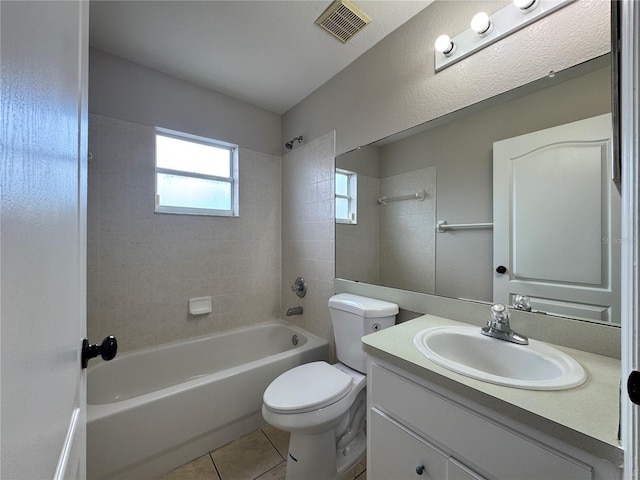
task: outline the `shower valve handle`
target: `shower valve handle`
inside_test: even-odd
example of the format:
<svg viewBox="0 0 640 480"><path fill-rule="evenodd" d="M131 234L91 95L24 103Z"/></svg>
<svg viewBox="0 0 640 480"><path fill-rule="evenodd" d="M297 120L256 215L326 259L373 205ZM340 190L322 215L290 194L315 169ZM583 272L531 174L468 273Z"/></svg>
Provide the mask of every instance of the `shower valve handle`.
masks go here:
<svg viewBox="0 0 640 480"><path fill-rule="evenodd" d="M88 338L84 338L82 342L81 361L82 369L87 368L89 360L98 356L99 354L105 362L111 360L117 355L117 339L113 336L106 336L100 345L96 344L89 344Z"/></svg>
<svg viewBox="0 0 640 480"><path fill-rule="evenodd" d="M298 277L293 285L291 285L291 289L298 297L303 298L306 294L307 290L306 283L302 277Z"/></svg>

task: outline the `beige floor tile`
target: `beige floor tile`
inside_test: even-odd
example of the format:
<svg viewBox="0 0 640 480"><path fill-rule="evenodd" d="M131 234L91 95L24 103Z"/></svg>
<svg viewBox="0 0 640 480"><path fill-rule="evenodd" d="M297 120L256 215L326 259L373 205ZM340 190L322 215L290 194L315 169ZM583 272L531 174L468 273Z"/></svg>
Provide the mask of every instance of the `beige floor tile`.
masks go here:
<svg viewBox="0 0 640 480"><path fill-rule="evenodd" d="M167 474L158 478L157 480L219 480L219 477L217 473L211 457L207 454L192 461L173 470Z"/></svg>
<svg viewBox="0 0 640 480"><path fill-rule="evenodd" d="M285 480L286 466L286 461L284 461L259 477L255 480Z"/></svg>
<svg viewBox="0 0 640 480"><path fill-rule="evenodd" d="M368 472L364 471L363 472L359 474L356 478L356 480L366 480L367 478L367 473Z"/></svg>
<svg viewBox="0 0 640 480"><path fill-rule="evenodd" d="M261 430L257 430L212 452L211 455L222 480L246 480L253 479L268 471L282 462L282 458Z"/></svg>
<svg viewBox="0 0 640 480"><path fill-rule="evenodd" d="M268 424L264 426L263 425L262 429L265 434L268 438L275 446L278 451L284 460L287 459L289 443L290 433L285 431L280 430Z"/></svg>
<svg viewBox="0 0 640 480"><path fill-rule="evenodd" d="M355 480L356 474L356 466L352 466L341 478L340 476L340 480Z"/></svg>
<svg viewBox="0 0 640 480"><path fill-rule="evenodd" d="M346 472L339 480L352 480L356 479L358 480L362 480L366 477L359 477L366 469L366 458L363 458Z"/></svg>

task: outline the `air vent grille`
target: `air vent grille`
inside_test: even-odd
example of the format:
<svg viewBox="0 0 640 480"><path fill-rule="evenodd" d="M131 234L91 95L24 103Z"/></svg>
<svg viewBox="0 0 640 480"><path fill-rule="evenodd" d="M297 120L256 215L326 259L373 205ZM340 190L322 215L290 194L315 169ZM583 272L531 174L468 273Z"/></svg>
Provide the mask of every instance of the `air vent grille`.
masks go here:
<svg viewBox="0 0 640 480"><path fill-rule="evenodd" d="M337 0L314 22L320 26L340 40L345 43L369 23L372 21L369 17L347 0Z"/></svg>

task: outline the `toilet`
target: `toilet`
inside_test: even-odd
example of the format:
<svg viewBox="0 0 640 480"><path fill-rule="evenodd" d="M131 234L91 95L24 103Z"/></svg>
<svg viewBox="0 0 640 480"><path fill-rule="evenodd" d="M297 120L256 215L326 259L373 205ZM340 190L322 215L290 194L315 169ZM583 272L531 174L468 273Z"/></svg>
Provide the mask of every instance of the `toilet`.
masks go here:
<svg viewBox="0 0 640 480"><path fill-rule="evenodd" d="M368 359L361 346L361 337L368 334L394 325L398 309L396 304L361 296L343 293L330 297L329 304L336 346L336 355L339 363L332 365L326 362L314 362L295 367L276 378L266 389L263 396L262 414L266 422L277 428L291 433L286 468L286 480L336 480L361 459L366 449L365 424L366 412L366 376Z"/></svg>

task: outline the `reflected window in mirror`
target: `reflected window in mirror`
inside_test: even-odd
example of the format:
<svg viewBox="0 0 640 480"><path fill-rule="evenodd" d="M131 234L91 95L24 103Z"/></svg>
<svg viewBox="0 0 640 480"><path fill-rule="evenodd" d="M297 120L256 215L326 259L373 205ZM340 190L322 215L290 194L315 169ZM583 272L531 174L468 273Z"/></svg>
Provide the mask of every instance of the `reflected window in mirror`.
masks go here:
<svg viewBox="0 0 640 480"><path fill-rule="evenodd" d="M357 173L350 171L337 168L335 176L335 188L336 222L344 224L357 224Z"/></svg>

